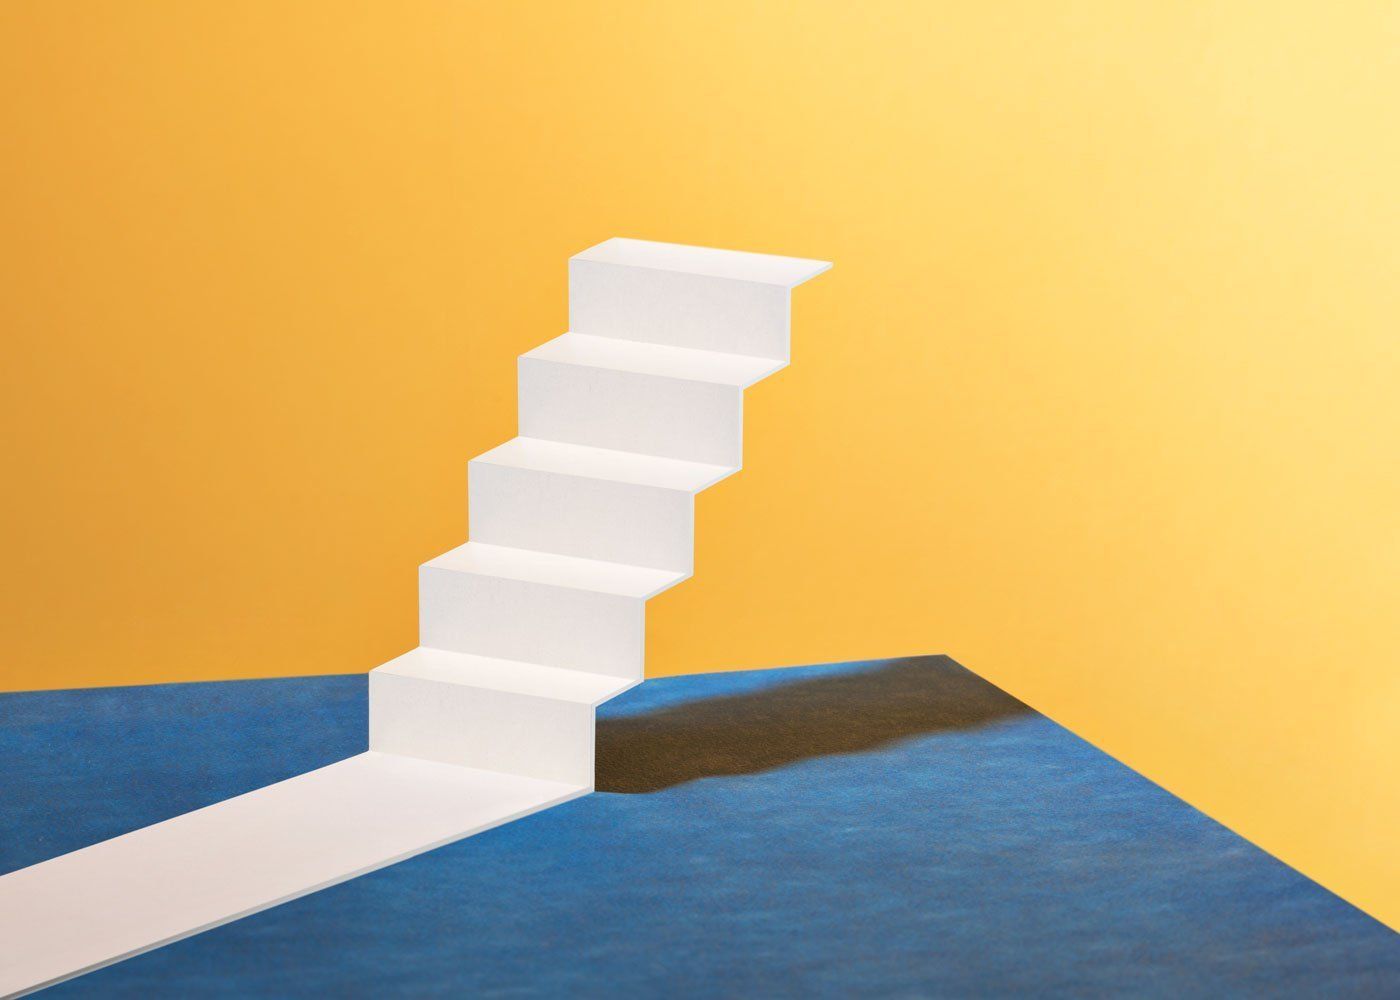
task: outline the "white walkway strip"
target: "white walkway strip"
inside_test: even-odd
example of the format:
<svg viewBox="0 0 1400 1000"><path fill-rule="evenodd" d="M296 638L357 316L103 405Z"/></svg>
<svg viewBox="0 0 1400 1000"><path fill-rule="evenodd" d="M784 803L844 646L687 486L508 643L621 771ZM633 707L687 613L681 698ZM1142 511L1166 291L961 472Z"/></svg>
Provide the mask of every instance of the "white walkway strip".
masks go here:
<svg viewBox="0 0 1400 1000"><path fill-rule="evenodd" d="M0 995L8 996L43 987L270 907L587 793L589 788L392 755L370 752L51 860L0 878Z"/></svg>

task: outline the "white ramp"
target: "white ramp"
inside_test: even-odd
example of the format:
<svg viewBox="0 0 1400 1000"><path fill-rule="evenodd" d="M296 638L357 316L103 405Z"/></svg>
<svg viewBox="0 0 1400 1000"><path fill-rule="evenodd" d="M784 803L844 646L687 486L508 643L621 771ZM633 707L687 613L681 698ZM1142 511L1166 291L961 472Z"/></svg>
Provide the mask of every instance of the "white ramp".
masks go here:
<svg viewBox="0 0 1400 1000"><path fill-rule="evenodd" d="M575 256L568 271L572 330L519 358L519 434L469 463L470 541L420 567L420 646L370 673L369 753L0 877L0 995L18 995L142 952L592 791L595 706L643 680L644 602L692 573L695 496L742 466L742 394L747 386L788 364L790 289L830 267L825 262L613 238Z"/></svg>
<svg viewBox="0 0 1400 1000"><path fill-rule="evenodd" d="M42 863L0 878L0 995L12 995L49 985L385 866L586 793L588 787L370 752Z"/></svg>

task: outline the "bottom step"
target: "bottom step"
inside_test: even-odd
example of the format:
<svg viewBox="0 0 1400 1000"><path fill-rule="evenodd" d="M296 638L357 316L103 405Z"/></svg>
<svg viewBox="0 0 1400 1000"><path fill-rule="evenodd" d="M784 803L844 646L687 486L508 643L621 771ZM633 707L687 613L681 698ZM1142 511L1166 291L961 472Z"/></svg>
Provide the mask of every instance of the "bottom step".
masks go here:
<svg viewBox="0 0 1400 1000"><path fill-rule="evenodd" d="M410 758L370 752L0 877L0 997L34 990L275 905L582 795L588 788Z"/></svg>
<svg viewBox="0 0 1400 1000"><path fill-rule="evenodd" d="M594 780L595 706L641 680L420 647L369 672L369 743L372 750L592 788Z"/></svg>

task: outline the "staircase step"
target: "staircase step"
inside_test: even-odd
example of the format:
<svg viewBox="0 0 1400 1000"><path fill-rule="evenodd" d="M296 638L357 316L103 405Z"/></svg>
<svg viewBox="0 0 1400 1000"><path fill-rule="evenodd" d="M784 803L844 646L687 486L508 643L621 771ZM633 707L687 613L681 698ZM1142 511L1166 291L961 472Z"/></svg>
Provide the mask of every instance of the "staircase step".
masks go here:
<svg viewBox="0 0 1400 1000"><path fill-rule="evenodd" d="M749 355L785 361L789 358L790 289L831 267L827 262L769 255L615 238L583 251L569 261L570 329L575 333Z"/></svg>
<svg viewBox="0 0 1400 1000"><path fill-rule="evenodd" d="M788 362L775 359L685 347L569 332L521 355L526 358L668 378L744 388L785 367Z"/></svg>
<svg viewBox="0 0 1400 1000"><path fill-rule="evenodd" d="M568 702L593 707L635 685L636 681L615 676L565 669L521 661L467 654L420 646L372 670L373 677L389 675L414 678L434 682Z"/></svg>
<svg viewBox="0 0 1400 1000"><path fill-rule="evenodd" d="M680 460L631 452L525 437L513 439L475 458L471 462L662 489L696 493L737 471L736 467Z"/></svg>
<svg viewBox="0 0 1400 1000"><path fill-rule="evenodd" d="M523 662L420 647L369 673L369 732L370 750L592 787L594 765L594 713L596 704L640 682L640 677L624 678Z"/></svg>
<svg viewBox="0 0 1400 1000"><path fill-rule="evenodd" d="M828 270L832 266L829 262L800 258L616 237L605 241L574 256L576 260L645 268L709 277L773 285L790 289Z"/></svg>
<svg viewBox="0 0 1400 1000"><path fill-rule="evenodd" d="M529 438L517 438L469 462L470 536L478 542L688 573L694 568L694 493L736 471L732 468Z"/></svg>
<svg viewBox="0 0 1400 1000"><path fill-rule="evenodd" d="M522 436L735 468L742 464L743 386L783 363L771 361L730 363L734 355L633 343L567 334L519 358L519 432Z"/></svg>
<svg viewBox="0 0 1400 1000"><path fill-rule="evenodd" d="M644 600L686 579L685 574L610 562L506 547L469 541L425 563L423 567L543 585Z"/></svg>
<svg viewBox="0 0 1400 1000"><path fill-rule="evenodd" d="M634 679L642 677L644 646L644 607L646 599L686 578L684 573L472 542L467 543L419 567L420 644L434 648Z"/></svg>

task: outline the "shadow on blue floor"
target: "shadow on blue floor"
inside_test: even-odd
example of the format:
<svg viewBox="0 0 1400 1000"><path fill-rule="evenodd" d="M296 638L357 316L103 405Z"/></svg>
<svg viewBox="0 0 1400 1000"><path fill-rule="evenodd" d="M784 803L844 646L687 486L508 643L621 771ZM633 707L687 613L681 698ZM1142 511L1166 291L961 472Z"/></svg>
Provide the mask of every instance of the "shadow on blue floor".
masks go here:
<svg viewBox="0 0 1400 1000"><path fill-rule="evenodd" d="M1400 978L1400 937L1054 724L942 657L652 680L605 707L599 729L600 786L631 794L599 793L53 988L52 997L554 997L1395 996ZM11 870L363 750L363 676L0 695L0 871Z"/></svg>
<svg viewBox="0 0 1400 1000"><path fill-rule="evenodd" d="M631 700L629 714L604 716L597 730L597 789L602 792L650 793L696 779L760 773L815 757L871 751L898 741L982 725L1031 711L1025 705L943 656L881 662L840 671L826 670L799 677L791 670L774 673L779 682L764 687L643 708L643 699Z"/></svg>

